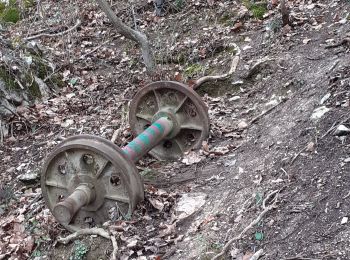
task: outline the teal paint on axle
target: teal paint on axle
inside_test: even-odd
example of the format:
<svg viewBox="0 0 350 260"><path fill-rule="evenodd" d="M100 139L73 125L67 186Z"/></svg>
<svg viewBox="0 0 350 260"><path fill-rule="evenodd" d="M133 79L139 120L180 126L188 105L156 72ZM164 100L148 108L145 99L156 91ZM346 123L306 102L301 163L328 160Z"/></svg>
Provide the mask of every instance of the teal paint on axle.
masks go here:
<svg viewBox="0 0 350 260"><path fill-rule="evenodd" d="M122 150L131 160L136 161L154 147L162 140L171 132L173 128L173 122L166 117L162 117L155 122L139 135L132 141L126 146Z"/></svg>

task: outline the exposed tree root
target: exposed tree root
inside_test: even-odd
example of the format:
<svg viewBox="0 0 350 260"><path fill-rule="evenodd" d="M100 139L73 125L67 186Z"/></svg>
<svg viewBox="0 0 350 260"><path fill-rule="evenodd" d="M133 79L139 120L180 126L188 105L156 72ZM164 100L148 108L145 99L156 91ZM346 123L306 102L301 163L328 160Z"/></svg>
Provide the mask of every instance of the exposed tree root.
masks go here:
<svg viewBox="0 0 350 260"><path fill-rule="evenodd" d="M75 239L81 236L86 235L98 235L107 239L111 239L111 237L109 233L105 230L101 228L91 228L87 229L83 229L79 230L74 233L71 234L66 237L60 237L56 240L61 243L66 244Z"/></svg>
<svg viewBox="0 0 350 260"><path fill-rule="evenodd" d="M217 80L224 80L230 76L236 71L240 58L241 51L238 45L236 44L234 44L235 50L236 48L236 53L233 55L231 64L230 69L227 73L221 75L205 76L196 80L192 86L190 86L194 89L198 88L198 87L207 82Z"/></svg>
<svg viewBox="0 0 350 260"><path fill-rule="evenodd" d="M271 210L275 208L276 206L278 195L279 190L275 190L275 191L270 192L264 200L262 204L263 211L259 214L257 218L252 221L249 225L245 227L241 233L237 236L231 239L226 243L221 252L212 258L212 260L214 260L219 259L219 258L224 256L229 249L232 244L236 241L241 239L245 233L249 230L254 226L259 223L264 216ZM270 199L274 194L275 196L272 201L274 202L268 206L266 206L267 201L270 200Z"/></svg>

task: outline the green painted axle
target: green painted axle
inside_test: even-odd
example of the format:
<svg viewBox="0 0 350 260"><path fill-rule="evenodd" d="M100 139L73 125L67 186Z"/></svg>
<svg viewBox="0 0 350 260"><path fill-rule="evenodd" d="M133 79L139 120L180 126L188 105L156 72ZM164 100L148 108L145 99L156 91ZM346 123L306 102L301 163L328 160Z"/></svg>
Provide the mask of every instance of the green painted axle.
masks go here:
<svg viewBox="0 0 350 260"><path fill-rule="evenodd" d="M122 148L123 152L133 161L135 162L143 156L149 151L161 142L165 137L169 135L173 129L173 122L166 117L161 117L150 126L133 140L129 144Z"/></svg>

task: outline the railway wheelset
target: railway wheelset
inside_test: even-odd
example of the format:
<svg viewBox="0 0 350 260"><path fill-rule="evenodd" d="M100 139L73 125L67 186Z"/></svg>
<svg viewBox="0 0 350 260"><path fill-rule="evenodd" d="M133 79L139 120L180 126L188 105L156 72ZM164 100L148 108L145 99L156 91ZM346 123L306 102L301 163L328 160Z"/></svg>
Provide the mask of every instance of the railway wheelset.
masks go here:
<svg viewBox="0 0 350 260"><path fill-rule="evenodd" d="M126 217L130 216L138 203L144 199L144 184L134 163L147 153L160 160L175 160L179 158L187 151L200 148L209 133L209 123L208 110L201 98L194 90L181 83L169 81L160 81L152 83L141 89L131 101L129 109L129 122L132 133L135 138L127 145L121 148L108 140L94 135L78 135L67 138L58 145L46 159L41 175L41 187L45 202L57 221L70 231L75 231L93 226L99 226L116 216Z"/></svg>

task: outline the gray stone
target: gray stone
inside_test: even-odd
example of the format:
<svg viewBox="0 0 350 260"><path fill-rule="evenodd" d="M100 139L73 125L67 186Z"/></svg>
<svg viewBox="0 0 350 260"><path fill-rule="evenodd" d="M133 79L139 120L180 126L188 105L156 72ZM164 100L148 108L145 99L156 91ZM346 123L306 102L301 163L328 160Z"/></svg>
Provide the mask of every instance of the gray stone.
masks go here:
<svg viewBox="0 0 350 260"><path fill-rule="evenodd" d="M339 136L344 136L350 134L350 129L343 125L339 125L336 130L335 129L334 135Z"/></svg>
<svg viewBox="0 0 350 260"><path fill-rule="evenodd" d="M316 122L322 118L326 113L330 111L330 109L325 106L321 106L321 107L316 108L313 112L311 116L311 120L315 121Z"/></svg>
<svg viewBox="0 0 350 260"><path fill-rule="evenodd" d="M203 193L199 192L200 193L191 193L183 194L179 201L178 202L176 208L176 212L178 216L178 219L183 219L188 217L192 215L196 212L200 210L200 209L205 203L207 194Z"/></svg>

